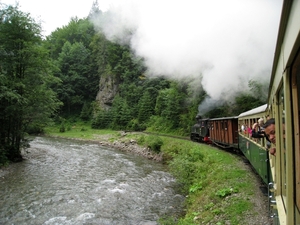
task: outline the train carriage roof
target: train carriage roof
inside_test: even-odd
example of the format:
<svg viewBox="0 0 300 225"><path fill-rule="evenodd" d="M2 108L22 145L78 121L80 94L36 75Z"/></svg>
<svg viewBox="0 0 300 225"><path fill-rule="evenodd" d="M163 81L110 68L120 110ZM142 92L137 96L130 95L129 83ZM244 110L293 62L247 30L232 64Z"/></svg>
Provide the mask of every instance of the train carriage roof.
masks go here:
<svg viewBox="0 0 300 225"><path fill-rule="evenodd" d="M258 107L242 113L237 117L240 117L249 116L254 114L261 113L265 112L267 108L267 104L265 104L263 105Z"/></svg>
<svg viewBox="0 0 300 225"><path fill-rule="evenodd" d="M227 117L213 118L209 120L226 120L235 119L239 117L233 116L231 117Z"/></svg>

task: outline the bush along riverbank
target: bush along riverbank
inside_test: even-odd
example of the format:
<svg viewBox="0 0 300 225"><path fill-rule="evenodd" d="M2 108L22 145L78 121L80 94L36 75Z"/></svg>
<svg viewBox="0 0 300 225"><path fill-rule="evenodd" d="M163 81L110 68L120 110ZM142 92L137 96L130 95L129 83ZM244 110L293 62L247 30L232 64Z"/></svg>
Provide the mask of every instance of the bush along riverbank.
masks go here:
<svg viewBox="0 0 300 225"><path fill-rule="evenodd" d="M74 126L66 132L59 132L59 128L47 128L48 135L68 138L81 139L98 143L101 145L110 146L117 149L137 154L152 160L161 161L167 165L170 171L176 178L181 188L182 193L186 196L185 213L181 218L162 218L157 222L163 225L174 225L213 224L222 225L245 224L249 225L266 224L271 224L268 215L267 197L261 192L260 188L262 184L260 180L253 172L248 164L243 161L240 157L218 149L211 146L204 145L186 140L172 138L164 136L132 132L122 132L107 130L96 130L85 127L78 127Z"/></svg>

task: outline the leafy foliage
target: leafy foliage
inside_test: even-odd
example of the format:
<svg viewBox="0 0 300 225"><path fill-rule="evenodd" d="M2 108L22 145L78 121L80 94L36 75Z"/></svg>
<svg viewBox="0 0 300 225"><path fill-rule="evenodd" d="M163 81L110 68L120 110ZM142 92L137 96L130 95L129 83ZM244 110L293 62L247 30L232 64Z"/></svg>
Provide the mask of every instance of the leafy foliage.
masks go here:
<svg viewBox="0 0 300 225"><path fill-rule="evenodd" d="M22 159L20 151L23 146L25 132L29 130L42 132L42 128L48 123L50 117L56 110L60 104L50 86L58 81L52 75L52 70L53 66L47 52L42 45L41 30L40 25L35 22L29 15L18 10L18 7L9 6L0 10L0 52L1 56L0 65L0 121L1 125L0 132L0 155L2 160L8 159L13 161Z"/></svg>
<svg viewBox="0 0 300 225"><path fill-rule="evenodd" d="M58 29L47 38L46 42L51 52L52 59L55 60L58 70L56 74L63 82L54 88L64 105L61 109L61 114L67 116L80 114L85 111L85 119L92 118L92 127L105 128L139 130L146 129L152 131L174 133L182 135L188 135L190 131L190 126L194 123L194 119L198 112L198 107L207 95L202 87L192 89L192 81L182 81L168 80L162 77L152 78L146 76L147 69L142 58L136 57L130 46L107 40L105 36L101 31L97 33L93 31L93 25L86 19L72 18L68 25ZM244 111L257 106L264 101L251 93L257 92L261 97L265 87L262 83L253 80L248 82L251 92L240 93L236 99L232 99L232 103L226 102L207 113L207 117L235 116ZM94 101L99 87L106 87L114 92L111 100L100 106L100 111L95 104L89 104ZM96 17L100 19L101 11L97 9L99 3L95 2L88 17ZM106 77L110 77L111 83L104 84ZM103 82L98 86L99 80ZM200 74L199 80L203 79Z"/></svg>
<svg viewBox="0 0 300 225"><path fill-rule="evenodd" d="M129 45L109 41L102 32L95 32L94 26L89 19L101 18L102 12L97 8L99 2L95 1L87 18L71 18L70 22L65 26L58 28L43 40L40 33L40 25L27 15L12 7L1 10L0 51L1 58L0 73L0 79L1 123L13 125L11 131L20 138L23 131L40 133L60 105L59 116L66 118L77 118L91 122L93 128L104 128L138 130L145 130L183 135L188 135L195 118L198 112L198 108L207 95L202 86L195 88L192 80L177 81L164 78L163 73L160 77L152 78L148 77L144 59L136 56ZM235 116L242 112L258 106L265 103L267 84L254 80L249 80L250 91L239 93L237 97L216 107L206 114L207 117ZM103 105L94 100L103 87L110 91L108 101L103 94ZM199 75L200 82L203 76ZM20 144L15 148L19 150ZM19 139L13 143L19 143Z"/></svg>
<svg viewBox="0 0 300 225"><path fill-rule="evenodd" d="M225 189L218 190L216 193L216 195L222 198L226 198L224 197L231 195L233 193L237 193L238 191L237 189L233 188L223 188Z"/></svg>
<svg viewBox="0 0 300 225"><path fill-rule="evenodd" d="M158 136L149 136L146 140L147 144L150 149L156 153L159 153L161 151L161 147L163 144L163 140Z"/></svg>

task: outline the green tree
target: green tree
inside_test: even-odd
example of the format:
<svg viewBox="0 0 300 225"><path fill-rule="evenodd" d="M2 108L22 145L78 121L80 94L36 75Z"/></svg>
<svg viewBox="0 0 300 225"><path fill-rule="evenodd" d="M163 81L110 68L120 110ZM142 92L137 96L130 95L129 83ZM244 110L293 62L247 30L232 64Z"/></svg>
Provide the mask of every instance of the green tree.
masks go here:
<svg viewBox="0 0 300 225"><path fill-rule="evenodd" d="M88 18L89 20L93 20L100 19L98 18L102 15L102 11L99 8L98 0L97 0L93 2L91 9L89 13Z"/></svg>
<svg viewBox="0 0 300 225"><path fill-rule="evenodd" d="M112 121L111 112L108 110L98 110L97 114L95 114L92 120L92 128L100 129L104 129L109 128Z"/></svg>
<svg viewBox="0 0 300 225"><path fill-rule="evenodd" d="M264 82L260 80L258 81L253 79L249 81L248 85L252 94L254 98L256 98L260 101L266 103L267 101L268 94L268 90L269 82L268 81Z"/></svg>
<svg viewBox="0 0 300 225"><path fill-rule="evenodd" d="M103 34L99 32L100 33L98 33L92 37L90 45L91 50L92 54L91 56L92 60L92 64L94 64L96 68L96 71L99 77L104 73L105 73L107 69L111 70L107 59L108 57L107 44L108 46L109 42L105 37L104 34Z"/></svg>
<svg viewBox="0 0 300 225"><path fill-rule="evenodd" d="M0 88L1 92L0 97L0 160L17 160L22 158L21 153L21 149L26 129L34 124L35 127L42 128L59 105L59 103L54 92L49 88L50 84L57 81L51 74L52 64L48 57L48 54L42 46L41 27L29 15L18 10L18 7L9 6L0 10Z"/></svg>
<svg viewBox="0 0 300 225"><path fill-rule="evenodd" d="M128 124L132 118L131 113L130 107L128 105L126 101L123 101L122 106L121 104L120 117L119 124L121 128L127 128Z"/></svg>
<svg viewBox="0 0 300 225"><path fill-rule="evenodd" d="M255 80L251 80L247 83L250 89L250 93L249 91L242 92L238 94L235 98L235 101L230 106L230 108L227 104L227 109L230 109L231 115L238 115L241 113L265 104L266 104L268 91L268 82L264 82L260 80L259 81Z"/></svg>
<svg viewBox="0 0 300 225"><path fill-rule="evenodd" d="M125 99L119 96L116 96L113 102L112 108L109 111L110 116L111 118L111 122L110 127L114 129L126 129L128 125L132 118L131 111Z"/></svg>
<svg viewBox="0 0 300 225"><path fill-rule="evenodd" d="M196 94L194 89L190 89L187 95L186 101L187 103L185 113L182 113L180 116L180 127L182 130L183 131L179 134L188 135L190 132L191 126L195 124L195 118L198 113L198 109L200 104L205 98L207 96L206 91L200 88L200 91L196 92Z"/></svg>
<svg viewBox="0 0 300 225"><path fill-rule="evenodd" d="M90 103L86 102L84 102L80 115L80 118L85 121L89 121L87 120L91 119L92 112L92 108Z"/></svg>
<svg viewBox="0 0 300 225"><path fill-rule="evenodd" d="M151 96L151 92L148 90L146 90L140 100L138 105L139 107L138 119L139 123L143 123L147 121L150 117L150 116L154 114L155 99L153 100Z"/></svg>
<svg viewBox="0 0 300 225"><path fill-rule="evenodd" d="M92 39L95 34L95 32L93 24L87 18L81 19L74 17L75 18L71 18L70 22L65 26L58 28L48 36L46 38L45 45L49 51L52 59L57 59L62 50L62 49L66 42L71 42L69 43L73 44L77 42L82 43L85 47L86 48L90 48L90 44Z"/></svg>
<svg viewBox="0 0 300 225"><path fill-rule="evenodd" d="M179 127L180 121L180 116L182 112L183 114L184 104L185 106L184 101L185 96L180 90L180 89L179 85L174 82L173 82L170 88L166 89L160 91L158 95L155 107L155 111L158 116L162 117L167 121L172 124L172 129L175 129Z"/></svg>
<svg viewBox="0 0 300 225"><path fill-rule="evenodd" d="M48 36L44 42L44 44L49 51L51 57L56 63L58 70L55 75L62 80L61 84L53 87L58 94L60 99L63 101L64 105L61 111L62 116L67 117L74 114L79 115L81 111L88 112L92 110L83 107L91 104L94 100L98 90L99 82L99 75L97 69L98 69L93 54L94 50L92 49L97 45L90 45L95 35L94 27L88 18L80 19L76 17L71 19L68 25L58 28ZM85 106L84 103L88 103Z"/></svg>
<svg viewBox="0 0 300 225"><path fill-rule="evenodd" d="M235 105L234 109L235 115L239 115L241 113L249 110L255 108L264 104L266 104L266 102L264 102L261 100L251 95L246 93L243 93L241 94L235 98Z"/></svg>
<svg viewBox="0 0 300 225"><path fill-rule="evenodd" d="M93 73L91 70L90 63L90 51L81 43L76 42L72 45L70 42L66 42L62 49L62 51L59 55L58 62L58 67L60 70L57 75L62 81L62 83L54 88L58 94L59 98L64 104L63 112L68 115L76 113L79 114L83 107L85 102L91 102L95 97L97 92L98 82L98 77L89 75Z"/></svg>

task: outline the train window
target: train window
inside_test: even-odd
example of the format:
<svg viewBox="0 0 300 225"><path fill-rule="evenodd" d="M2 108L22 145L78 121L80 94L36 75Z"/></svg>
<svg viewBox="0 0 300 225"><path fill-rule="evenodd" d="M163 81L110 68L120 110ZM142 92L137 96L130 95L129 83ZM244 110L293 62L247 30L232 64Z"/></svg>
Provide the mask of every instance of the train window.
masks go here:
<svg viewBox="0 0 300 225"><path fill-rule="evenodd" d="M247 132L247 127L248 129L247 124L247 120L244 120L244 131L243 132L245 136Z"/></svg>
<svg viewBox="0 0 300 225"><path fill-rule="evenodd" d="M243 134L245 129L245 126L244 121L240 121L239 127L240 125L240 130L241 134Z"/></svg>
<svg viewBox="0 0 300 225"><path fill-rule="evenodd" d="M247 120L245 128L245 133L248 138L249 136L249 124L250 124L248 120Z"/></svg>
<svg viewBox="0 0 300 225"><path fill-rule="evenodd" d="M280 156L281 178L281 196L282 194L284 205L286 202L286 148L285 129L285 116L284 99L284 95L283 86L280 90L279 95L279 113L280 117L279 117L281 121L279 121L279 125L280 131L279 130L280 144L280 152L277 152L280 154L279 158Z"/></svg>

